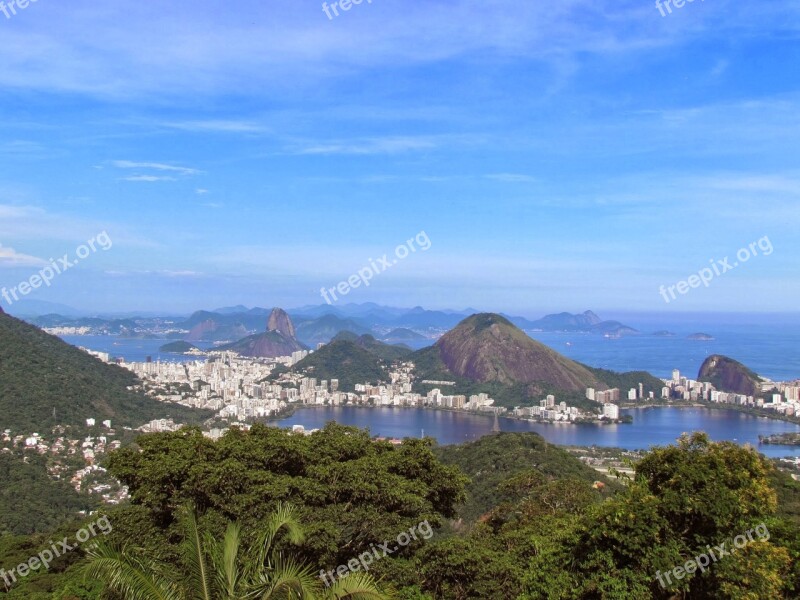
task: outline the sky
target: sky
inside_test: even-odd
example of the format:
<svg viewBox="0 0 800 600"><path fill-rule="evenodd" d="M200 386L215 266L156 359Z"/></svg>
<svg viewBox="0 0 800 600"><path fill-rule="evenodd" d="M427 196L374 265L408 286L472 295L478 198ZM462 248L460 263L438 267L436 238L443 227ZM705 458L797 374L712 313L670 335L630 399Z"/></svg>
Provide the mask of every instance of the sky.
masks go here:
<svg viewBox="0 0 800 600"><path fill-rule="evenodd" d="M183 311L237 304L292 307L324 303L321 292L353 277L360 283L333 301L511 312L529 316L565 310L796 312L800 250L800 5L795 1L744 2L701 0L660 10L651 0L560 0L556 3L508 1L368 0L336 13L313 0L149 3L39 0L0 17L0 287L17 289L19 299L59 302L90 311ZM22 297L19 286L64 255L71 262L90 239L109 239L111 247L86 248L79 262ZM677 283L717 265L709 284L680 289ZM410 240L429 241L411 251L395 251ZM368 287L357 275L375 264ZM735 260L740 249L750 254L747 261Z"/></svg>

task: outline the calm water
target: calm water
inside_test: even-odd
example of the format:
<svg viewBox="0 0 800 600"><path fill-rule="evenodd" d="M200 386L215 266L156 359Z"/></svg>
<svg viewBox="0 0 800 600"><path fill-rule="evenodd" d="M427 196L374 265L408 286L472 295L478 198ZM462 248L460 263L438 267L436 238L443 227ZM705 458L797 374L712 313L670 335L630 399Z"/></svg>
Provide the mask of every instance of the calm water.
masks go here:
<svg viewBox="0 0 800 600"><path fill-rule="evenodd" d="M148 356L154 361L160 360L164 362L180 362L196 360L203 357L186 356L178 354L164 353L159 351L159 347L176 340L154 339L144 339L122 338L114 336L80 335L65 335L59 337L70 344L101 352L107 352L113 357L122 357L127 362L144 362ZM206 350L213 347L213 343L201 342L193 342L193 345L201 349Z"/></svg>
<svg viewBox="0 0 800 600"><path fill-rule="evenodd" d="M684 326L667 329L678 334L673 337L661 337L650 335L657 329L648 329L646 335L629 336L618 339L607 339L597 335L536 332L527 332L534 338L570 358L591 366L618 371L644 370L660 378L671 378L671 370L676 368L689 377L696 377L704 360L711 354L722 354L738 360L760 375L776 381L789 381L800 378L800 327L771 325L698 325L694 329ZM715 338L711 341L696 341L685 339L690 333L706 332Z"/></svg>
<svg viewBox="0 0 800 600"><path fill-rule="evenodd" d="M729 440L758 446L762 453L774 457L800 455L800 448L758 445L758 435L800 431L800 425L750 416L735 411L670 407L653 409L633 409L625 412L633 415L634 423L615 425L569 425L543 424L500 418L501 431L519 432L536 431L553 444L587 446L592 445L630 449L646 449L653 445L669 445L684 432L703 430L716 440ZM418 437L422 435L433 437L445 445L472 441L490 433L494 422L493 417L444 411L404 408L315 407L301 410L277 424L283 428L301 424L308 429L320 428L330 421L369 429L372 434L390 437Z"/></svg>

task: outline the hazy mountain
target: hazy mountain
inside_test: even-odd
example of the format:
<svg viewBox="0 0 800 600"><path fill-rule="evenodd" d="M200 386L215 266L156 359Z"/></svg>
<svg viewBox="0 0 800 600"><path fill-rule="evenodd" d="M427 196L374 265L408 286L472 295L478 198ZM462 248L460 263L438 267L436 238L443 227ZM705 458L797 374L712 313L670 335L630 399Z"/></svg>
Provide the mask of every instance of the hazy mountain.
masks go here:
<svg viewBox="0 0 800 600"><path fill-rule="evenodd" d="M518 317L508 317L510 321L522 329L551 332L598 333L608 335L621 335L638 333L638 331L617 321L605 321L590 310L580 314L574 314L566 312L547 315L539 320L531 321Z"/></svg>
<svg viewBox="0 0 800 600"><path fill-rule="evenodd" d="M294 334L295 328L288 314L280 308L274 308L267 321L267 331L249 336L227 345L219 346L218 349L234 351L243 356L253 357L272 358L280 356L290 356L293 352L305 349L304 345L297 340Z"/></svg>
<svg viewBox="0 0 800 600"><path fill-rule="evenodd" d="M296 328L297 332L297 338L303 343L313 348L322 343L328 343L338 334L343 331L347 331L359 335L370 334L371 330L360 323L351 319L346 319L332 314L328 314L315 319L309 319L298 323Z"/></svg>
<svg viewBox="0 0 800 600"><path fill-rule="evenodd" d="M46 301L31 299L24 299L16 302L6 308L6 313L12 315L20 317L35 317L50 314L57 314L72 317L77 317L85 315L86 313L67 305Z"/></svg>
<svg viewBox="0 0 800 600"><path fill-rule="evenodd" d="M414 349L419 349L430 344L430 339L412 330L405 328L397 328L382 336L381 341L391 344L401 344L406 345Z"/></svg>
<svg viewBox="0 0 800 600"><path fill-rule="evenodd" d="M240 339L247 335L249 331L245 326L238 322L231 324L220 323L218 320L212 318L203 321L192 327L188 334L184 338L188 342L211 341L224 341Z"/></svg>
<svg viewBox="0 0 800 600"><path fill-rule="evenodd" d="M463 312L440 311L427 310L418 306L396 319L393 324L397 327L415 329L450 329L459 323L466 316Z"/></svg>

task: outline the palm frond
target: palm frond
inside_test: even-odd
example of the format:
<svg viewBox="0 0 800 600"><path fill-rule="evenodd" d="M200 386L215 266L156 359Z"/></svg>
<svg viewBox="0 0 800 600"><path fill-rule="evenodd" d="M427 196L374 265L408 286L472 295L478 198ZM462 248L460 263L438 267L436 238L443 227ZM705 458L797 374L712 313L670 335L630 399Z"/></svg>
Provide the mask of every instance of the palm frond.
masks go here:
<svg viewBox="0 0 800 600"><path fill-rule="evenodd" d="M325 600L391 600L394 596L388 593L381 591L378 585L372 576L366 573L351 573L341 579L337 579L331 587L326 589L322 597Z"/></svg>
<svg viewBox="0 0 800 600"><path fill-rule="evenodd" d="M193 505L188 505L181 510L180 519L185 532L185 536L182 546L185 558L189 569L188 578L195 596L203 600L212 600L211 589L209 574L203 542L203 537L198 527L196 511Z"/></svg>
<svg viewBox="0 0 800 600"><path fill-rule="evenodd" d="M99 542L95 547L87 551L89 561L84 570L84 578L100 580L111 589L120 594L127 600L186 600L180 586L163 575L156 563L145 558L137 556L135 552L127 549L121 550L109 544Z"/></svg>
<svg viewBox="0 0 800 600"><path fill-rule="evenodd" d="M291 544L299 545L304 541L305 535L304 530L297 516L297 511L292 505L280 503L274 512L270 515L265 528L258 538L257 547L258 547L257 564L259 568L266 563L272 553L275 540L278 534L284 529Z"/></svg>
<svg viewBox="0 0 800 600"><path fill-rule="evenodd" d="M217 594L221 600L232 600L236 598L242 575L237 562L241 543L241 529L238 524L230 523L227 528L225 535L221 543L216 543L209 534L206 543L210 551L214 569L214 577Z"/></svg>
<svg viewBox="0 0 800 600"><path fill-rule="evenodd" d="M309 567L292 560L277 559L270 569L264 569L259 573L258 578L251 583L247 597L260 600L314 600L318 598L321 587L320 582Z"/></svg>

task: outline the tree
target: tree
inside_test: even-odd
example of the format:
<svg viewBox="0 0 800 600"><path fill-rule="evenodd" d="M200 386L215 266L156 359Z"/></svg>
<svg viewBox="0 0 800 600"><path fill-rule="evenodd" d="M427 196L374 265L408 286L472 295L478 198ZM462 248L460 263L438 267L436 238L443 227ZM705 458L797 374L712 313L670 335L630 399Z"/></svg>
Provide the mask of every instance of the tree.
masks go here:
<svg viewBox="0 0 800 600"><path fill-rule="evenodd" d="M217 523L220 535L227 520L240 523L247 538L280 502L292 502L303 519L308 534L299 554L307 561L330 568L345 563L348 559L426 520L432 527L440 526L444 518L455 516L455 506L464 499L465 478L457 468L442 465L433 454L430 440L407 439L399 446L373 440L367 431L331 423L311 436L299 435L272 427L254 425L248 432L233 428L217 442L204 437L198 429L185 429L174 433L145 435L137 440L138 448L123 449L111 455L108 469L130 488L133 505L145 507L158 526L166 530L172 522L175 509L190 501ZM412 554L417 542L401 549L400 554Z"/></svg>
<svg viewBox="0 0 800 600"><path fill-rule="evenodd" d="M310 567L277 551L275 542L284 535L291 544L300 545L306 536L294 508L288 505L281 505L269 517L266 527L259 533L256 544L242 553L241 527L235 523L229 523L222 540L216 540L207 532L201 532L194 507L184 507L180 517L184 530L183 553L185 572L178 571L173 563L162 563L134 549L101 543L88 552L90 561L86 568L86 576L106 583L110 589L120 594L127 600L308 600L325 599L348 600L383 600L390 597L380 591L368 573L354 573L333 583L331 587L325 589Z"/></svg>
<svg viewBox="0 0 800 600"><path fill-rule="evenodd" d="M702 598L780 598L786 587L784 581L791 562L788 550L760 538L749 541L745 549L715 560L712 566L671 578L662 577L725 541L731 549L733 539L769 521L777 506L775 491L770 486L771 465L755 451L729 442L712 443L704 433L682 436L677 445L653 450L636 466L635 479L624 493L588 511L578 527L573 544L561 547L545 566L537 555L531 563L531 574L527 577L528 598L542 597L637 600L681 597ZM558 595L550 594L538 573L544 568L561 562L570 581Z"/></svg>

